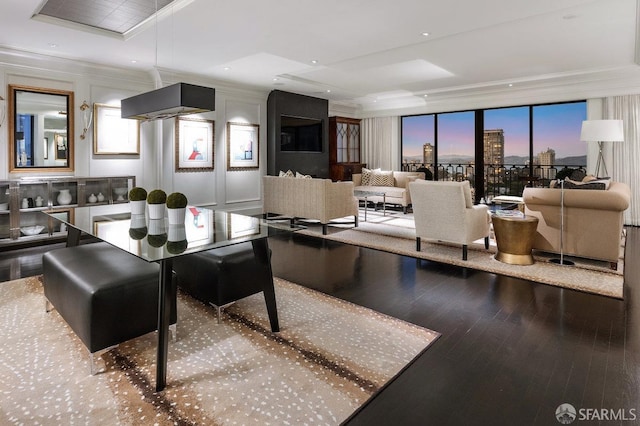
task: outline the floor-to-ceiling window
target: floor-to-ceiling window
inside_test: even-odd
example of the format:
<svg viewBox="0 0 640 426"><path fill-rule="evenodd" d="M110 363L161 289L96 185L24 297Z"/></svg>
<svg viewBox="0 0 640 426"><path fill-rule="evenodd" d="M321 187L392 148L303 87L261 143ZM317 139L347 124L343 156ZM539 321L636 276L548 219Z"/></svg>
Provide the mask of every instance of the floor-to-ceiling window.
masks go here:
<svg viewBox="0 0 640 426"><path fill-rule="evenodd" d="M460 181L469 179L473 182L473 172L475 160L475 119L473 110L464 112L437 114L437 147L438 180L453 180Z"/></svg>
<svg viewBox="0 0 640 426"><path fill-rule="evenodd" d="M526 185L547 186L561 167L585 168L587 147L579 138L582 121L586 119L586 101L510 107L471 111L410 116L402 117L402 170L415 170L424 165L435 172L435 179L460 180L468 179L472 184L480 182L473 175L479 161L483 161L482 185L478 195L520 195Z"/></svg>
<svg viewBox="0 0 640 426"><path fill-rule="evenodd" d="M528 167L530 160L530 107L519 107L504 108L484 110L483 156L484 160L484 192L489 195L521 193L527 182L529 174Z"/></svg>
<svg viewBox="0 0 640 426"><path fill-rule="evenodd" d="M582 102L545 105L532 107L533 115L533 159L535 167L534 173L547 184L549 180L554 179L558 169L568 167L573 169L578 168L586 169L587 161L587 143L580 141L581 125L586 118L586 102Z"/></svg>
<svg viewBox="0 0 640 426"><path fill-rule="evenodd" d="M433 171L435 160L435 116L431 114L427 115L408 116L402 118L402 159L403 169L413 171L423 167L428 168Z"/></svg>

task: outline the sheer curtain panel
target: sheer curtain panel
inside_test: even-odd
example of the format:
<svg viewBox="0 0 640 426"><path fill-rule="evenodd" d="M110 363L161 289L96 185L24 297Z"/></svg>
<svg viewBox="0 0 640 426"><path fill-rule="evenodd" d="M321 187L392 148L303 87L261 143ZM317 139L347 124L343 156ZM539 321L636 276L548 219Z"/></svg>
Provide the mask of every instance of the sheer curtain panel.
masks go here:
<svg viewBox="0 0 640 426"><path fill-rule="evenodd" d="M384 170L394 170L394 164L393 139L394 117L377 117L375 118L366 118L361 120L361 154L362 162L367 164L367 168L380 168Z"/></svg>
<svg viewBox="0 0 640 426"><path fill-rule="evenodd" d="M626 183L631 187L631 199L630 206L624 214L624 224L640 226L640 175L637 170L640 159L640 95L624 95L604 98L603 107L603 118L623 120L624 130L624 143L612 143L613 163L612 179Z"/></svg>

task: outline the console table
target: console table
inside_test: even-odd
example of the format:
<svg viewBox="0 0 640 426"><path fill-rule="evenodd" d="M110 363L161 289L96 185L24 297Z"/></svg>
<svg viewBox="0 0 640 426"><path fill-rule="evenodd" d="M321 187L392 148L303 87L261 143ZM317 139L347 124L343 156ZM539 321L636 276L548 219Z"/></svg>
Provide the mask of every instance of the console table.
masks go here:
<svg viewBox="0 0 640 426"><path fill-rule="evenodd" d="M67 246L79 245L81 233L89 234L147 262L156 262L160 264L158 312L158 335L156 381L156 391L164 390L166 383L168 340L171 296L172 274L172 258L228 246L248 241L252 243L255 257L271 271L269 249L267 240L270 228L288 229L256 217L189 206L187 212L184 225L168 225L164 218L152 221L145 217L131 217L129 204L119 204L101 206L72 208L74 213L62 218L53 211L43 211L45 215L67 224L68 234ZM279 331L273 279L264 286L265 299L274 309L269 309L269 318L272 331ZM144 228L144 232L131 232Z"/></svg>

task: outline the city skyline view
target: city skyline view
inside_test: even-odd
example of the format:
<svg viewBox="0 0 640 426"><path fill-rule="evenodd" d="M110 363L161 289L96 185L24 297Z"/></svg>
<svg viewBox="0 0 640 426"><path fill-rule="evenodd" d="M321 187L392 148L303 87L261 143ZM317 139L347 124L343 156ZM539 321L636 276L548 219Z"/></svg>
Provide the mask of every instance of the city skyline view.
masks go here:
<svg viewBox="0 0 640 426"><path fill-rule="evenodd" d="M550 148L556 152L556 159L586 156L587 147L585 142L580 141L581 122L586 119L586 101L568 103L533 106L533 153L534 157ZM484 130L502 129L504 136L504 156L529 157L529 106L489 109L484 111ZM438 114L438 153L441 158L457 156L474 158L475 134L474 111L460 112ZM402 162L416 161L416 157L422 157L424 143L434 143L435 114L426 115L402 117Z"/></svg>

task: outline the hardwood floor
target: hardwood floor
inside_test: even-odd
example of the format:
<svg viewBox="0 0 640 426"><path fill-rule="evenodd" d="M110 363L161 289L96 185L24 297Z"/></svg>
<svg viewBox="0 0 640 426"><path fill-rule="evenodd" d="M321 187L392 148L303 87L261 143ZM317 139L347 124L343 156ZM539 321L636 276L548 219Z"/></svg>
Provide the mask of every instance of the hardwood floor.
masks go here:
<svg viewBox="0 0 640 426"><path fill-rule="evenodd" d="M562 403L571 403L576 409L587 408L612 410L628 419L637 415L637 421L605 421L601 424L632 424L640 422L640 296L636 289L640 276L640 265L633 261L640 256L640 228L629 228L627 235L624 301L436 263L294 234L278 234L270 238L274 275L439 332L443 335L408 368L347 421L347 425L555 425L555 409ZM0 253L0 280L7 280L41 273L40 253L60 245L37 248Z"/></svg>
<svg viewBox="0 0 640 426"><path fill-rule="evenodd" d="M639 266L633 260L638 258L640 247L640 228L629 228L627 238L625 300L618 300L487 273L460 268L296 235L272 240L274 273L284 278L439 332L443 335L402 374L345 423L349 425L511 425L515 424L548 425L559 424L555 418L556 408L563 403L571 403L576 409L585 408L626 410L626 418L638 417L639 423L640 322L638 306L639 296L634 290L640 277ZM320 262L334 273L314 277L308 264ZM605 424L634 424L627 421L612 421Z"/></svg>

